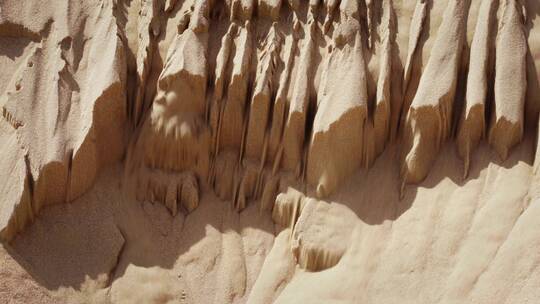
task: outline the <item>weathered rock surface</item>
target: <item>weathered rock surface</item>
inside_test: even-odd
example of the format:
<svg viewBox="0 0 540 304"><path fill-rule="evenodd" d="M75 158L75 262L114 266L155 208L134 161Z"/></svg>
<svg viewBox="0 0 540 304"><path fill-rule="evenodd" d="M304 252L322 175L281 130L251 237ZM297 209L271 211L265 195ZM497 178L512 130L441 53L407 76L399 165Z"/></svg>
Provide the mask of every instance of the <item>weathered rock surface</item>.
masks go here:
<svg viewBox="0 0 540 304"><path fill-rule="evenodd" d="M0 302L21 295L13 289L19 279L24 290L43 301L133 303L361 303L520 303L539 298L540 272L538 213L539 190L537 137L540 106L540 5L537 0L321 0L79 0L29 1L4 0L0 4L0 237L6 246L0 257L8 270L0 272Z"/></svg>
<svg viewBox="0 0 540 304"><path fill-rule="evenodd" d="M9 218L9 212L17 216L9 226L7 220L3 221L0 231L5 231L7 240L13 236L13 232L20 231L45 205L70 202L90 188L101 167L119 160L124 152L126 112L125 86L126 72L125 55L117 27L113 4L84 3L74 5L71 14L81 17L74 18L68 17L66 12L49 7L41 9L35 16L25 18L25 13L33 11L29 3L10 2L2 3L0 22L1 37L30 38L28 51L10 64L16 67L0 96L4 124L8 123L11 129L0 133L7 146L13 147L1 150L8 159L15 157L14 161L6 161L3 165L17 165L1 176L3 185L17 181L10 195L2 196L11 203L2 205L2 213Z"/></svg>

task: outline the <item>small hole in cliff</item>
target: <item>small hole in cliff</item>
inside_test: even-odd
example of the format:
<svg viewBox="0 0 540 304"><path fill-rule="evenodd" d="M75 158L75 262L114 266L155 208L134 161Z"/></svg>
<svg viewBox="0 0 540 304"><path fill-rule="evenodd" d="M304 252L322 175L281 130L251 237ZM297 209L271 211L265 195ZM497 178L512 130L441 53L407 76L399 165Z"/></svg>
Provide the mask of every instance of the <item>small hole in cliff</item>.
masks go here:
<svg viewBox="0 0 540 304"><path fill-rule="evenodd" d="M28 62L28 67L33 67L33 62Z"/></svg>
<svg viewBox="0 0 540 304"><path fill-rule="evenodd" d="M20 91L21 87L21 85L20 84L16 84L15 87L16 91Z"/></svg>
<svg viewBox="0 0 540 304"><path fill-rule="evenodd" d="M60 43L60 46L62 50L66 51L70 49L72 44L72 38L68 36L69 37L65 37Z"/></svg>

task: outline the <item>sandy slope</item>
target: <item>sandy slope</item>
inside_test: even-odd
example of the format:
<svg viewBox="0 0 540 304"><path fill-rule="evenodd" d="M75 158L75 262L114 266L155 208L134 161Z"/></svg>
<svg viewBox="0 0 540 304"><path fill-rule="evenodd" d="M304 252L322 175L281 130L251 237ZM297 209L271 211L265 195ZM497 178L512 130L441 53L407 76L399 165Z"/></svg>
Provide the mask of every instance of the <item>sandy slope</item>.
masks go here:
<svg viewBox="0 0 540 304"><path fill-rule="evenodd" d="M537 303L540 299L540 183L537 135L540 100L540 4L535 0L381 0L230 0L6 1L0 2L0 232L0 303L347 303Z"/></svg>

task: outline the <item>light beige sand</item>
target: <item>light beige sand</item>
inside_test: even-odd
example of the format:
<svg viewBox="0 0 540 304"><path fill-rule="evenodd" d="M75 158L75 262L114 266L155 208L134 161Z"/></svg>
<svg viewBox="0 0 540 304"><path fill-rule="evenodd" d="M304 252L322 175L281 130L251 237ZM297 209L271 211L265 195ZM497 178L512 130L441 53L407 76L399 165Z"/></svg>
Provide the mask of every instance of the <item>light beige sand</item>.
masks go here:
<svg viewBox="0 0 540 304"><path fill-rule="evenodd" d="M71 0L37 1L4 0L0 2L0 289L0 303L491 303L539 303L540 299L540 187L538 132L540 105L540 3L536 0L222 0Z"/></svg>

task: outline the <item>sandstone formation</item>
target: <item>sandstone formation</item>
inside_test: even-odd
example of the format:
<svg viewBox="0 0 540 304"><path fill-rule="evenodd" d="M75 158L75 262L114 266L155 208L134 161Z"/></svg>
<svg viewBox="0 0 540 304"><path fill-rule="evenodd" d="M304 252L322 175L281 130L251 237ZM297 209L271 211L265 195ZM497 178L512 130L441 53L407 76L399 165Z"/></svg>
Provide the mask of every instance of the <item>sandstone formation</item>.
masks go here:
<svg viewBox="0 0 540 304"><path fill-rule="evenodd" d="M7 145L2 154L9 159L2 166L17 166L4 171L1 183L13 191L13 196L3 196L1 229L4 239L11 239L16 232L22 230L45 205L70 202L90 188L101 167L120 159L124 149L125 95L126 69L125 54L119 37L112 4L93 7L89 4L78 4L73 7L86 17L71 19L64 10L44 9L34 14L36 4L29 3L9 2L2 4L0 31L6 56L14 58L3 63L11 70L3 77L4 85L0 99L6 132L2 132L2 140ZM13 49L9 47L11 41L19 42ZM89 34L87 28L93 28ZM10 187L14 180L18 181Z"/></svg>
<svg viewBox="0 0 540 304"><path fill-rule="evenodd" d="M37 302L116 303L523 303L540 300L540 253L538 146L540 99L540 3L536 0L305 0L55 0L51 2L6 0L0 2L0 227L0 261L7 266L0 273L0 302L28 303L22 294L35 295Z"/></svg>

